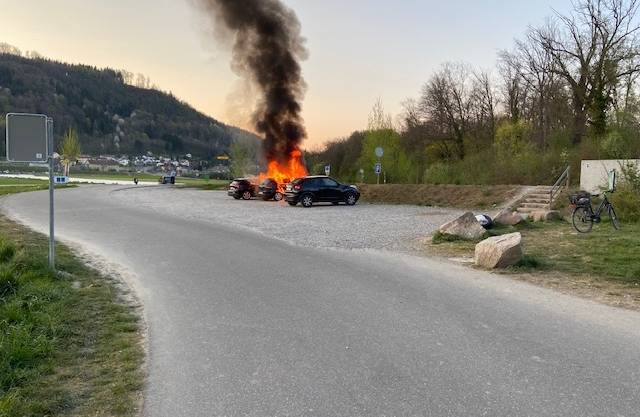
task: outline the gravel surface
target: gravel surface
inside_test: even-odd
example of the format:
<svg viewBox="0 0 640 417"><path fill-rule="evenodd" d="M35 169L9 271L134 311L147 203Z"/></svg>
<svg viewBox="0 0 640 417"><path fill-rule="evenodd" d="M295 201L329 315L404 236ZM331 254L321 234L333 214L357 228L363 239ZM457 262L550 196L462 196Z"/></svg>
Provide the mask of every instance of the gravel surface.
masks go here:
<svg viewBox="0 0 640 417"><path fill-rule="evenodd" d="M435 231L441 225L462 214L459 210L415 206L360 204L352 207L345 206L319 205L306 209L300 206L291 207L284 202L267 202L260 200L235 200L220 191L205 191L164 187L139 187L116 190L111 193L113 199L124 199L139 206L169 214L178 215L188 219L238 226L301 246L327 248L360 249L378 249L411 253L419 250L421 240Z"/></svg>

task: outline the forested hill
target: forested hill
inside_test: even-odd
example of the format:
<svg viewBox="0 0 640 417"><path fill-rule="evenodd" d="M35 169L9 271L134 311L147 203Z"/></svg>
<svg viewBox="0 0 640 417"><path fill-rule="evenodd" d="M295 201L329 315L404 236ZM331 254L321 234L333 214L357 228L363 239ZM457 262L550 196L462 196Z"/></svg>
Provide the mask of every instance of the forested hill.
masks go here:
<svg viewBox="0 0 640 417"><path fill-rule="evenodd" d="M169 94L157 90L134 87L125 83L121 72L109 69L98 69L87 66L66 64L38 58L34 59L10 54L0 54L0 115L10 112L44 113L54 118L57 138L70 127L77 129L84 154L141 154L147 151L168 155L175 154L192 153L195 157L210 158L228 151L233 138L238 135L249 135L243 131L226 125L197 111ZM4 117L0 117L0 138L4 144Z"/></svg>

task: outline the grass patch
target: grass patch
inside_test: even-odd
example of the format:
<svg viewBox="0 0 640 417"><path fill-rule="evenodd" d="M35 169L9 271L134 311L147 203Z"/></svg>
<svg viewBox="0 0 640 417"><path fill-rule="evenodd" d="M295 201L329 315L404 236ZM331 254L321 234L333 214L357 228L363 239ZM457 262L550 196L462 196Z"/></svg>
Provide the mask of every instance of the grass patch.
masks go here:
<svg viewBox="0 0 640 417"><path fill-rule="evenodd" d="M520 262L511 269L528 271L548 268L548 264L542 259L536 256L528 254L525 254Z"/></svg>
<svg viewBox="0 0 640 417"><path fill-rule="evenodd" d="M444 234L438 231L433 235L432 239L432 243L437 245L438 244L448 243L455 242L465 242L470 244L472 243L476 243L480 240L477 241L466 239L462 237L448 234Z"/></svg>
<svg viewBox="0 0 640 417"><path fill-rule="evenodd" d="M136 416L143 383L142 365L144 356L139 329L139 319L133 308L122 301L114 283L87 267L64 246L57 245L58 274L47 268L47 238L29 231L0 216L0 416L61 416L65 415L100 416Z"/></svg>
<svg viewBox="0 0 640 417"><path fill-rule="evenodd" d="M80 172L72 172L70 177L98 180L131 181L133 184L133 178L136 177L141 181L150 182L157 182L160 178L160 174L136 173L83 172L78 171ZM205 190L222 190L227 188L230 181L224 180L219 180L203 178L177 177L176 179L177 183L182 184L189 188L195 188Z"/></svg>
<svg viewBox="0 0 640 417"><path fill-rule="evenodd" d="M591 234L578 234L569 223L562 221L539 223L526 222L516 226L500 226L488 231L490 235L496 236L508 233L518 232L522 233L525 256L519 265L513 268L514 272L529 272L537 270L551 270L577 276L587 276L597 281L609 281L636 287L640 286L640 224L635 223L623 224L622 230L616 232L605 217L603 224L595 225ZM434 235L432 248L437 254L456 256L473 256L476 242L443 239Z"/></svg>
<svg viewBox="0 0 640 417"><path fill-rule="evenodd" d="M48 180L27 179L17 178L10 178L0 177L0 196L24 192L47 190L49 186ZM70 188L75 187L75 185L57 185L56 189Z"/></svg>

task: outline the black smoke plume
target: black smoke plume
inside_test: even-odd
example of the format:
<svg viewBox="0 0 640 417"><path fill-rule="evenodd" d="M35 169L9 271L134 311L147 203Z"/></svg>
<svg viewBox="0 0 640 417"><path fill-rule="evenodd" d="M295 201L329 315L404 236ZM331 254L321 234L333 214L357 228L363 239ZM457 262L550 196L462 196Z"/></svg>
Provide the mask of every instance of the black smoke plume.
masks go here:
<svg viewBox="0 0 640 417"><path fill-rule="evenodd" d="M301 35L300 24L296 14L279 0L197 0L210 14L216 25L223 25L233 37L233 69L250 80L257 88L261 95L254 113L254 124L257 132L264 136L263 146L267 160L275 160L285 164L292 152L298 150L306 134L301 115L301 103L306 87L302 74L300 62L306 58L305 40Z"/></svg>

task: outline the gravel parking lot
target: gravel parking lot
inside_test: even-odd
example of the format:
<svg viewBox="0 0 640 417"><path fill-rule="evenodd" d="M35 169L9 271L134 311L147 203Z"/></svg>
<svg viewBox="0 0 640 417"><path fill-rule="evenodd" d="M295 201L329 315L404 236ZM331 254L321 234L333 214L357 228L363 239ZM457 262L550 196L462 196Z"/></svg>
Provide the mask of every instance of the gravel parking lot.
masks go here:
<svg viewBox="0 0 640 417"><path fill-rule="evenodd" d="M433 232L442 224L461 214L459 210L415 206L360 204L353 207L344 206L318 205L308 209L299 206L291 207L285 203L267 202L260 200L238 201L219 191L205 191L164 187L140 187L121 189L112 192L112 198L126 200L129 204L145 207L151 210L192 219L241 227L298 245L313 247L353 249L379 249L406 252L414 252L419 249L420 241Z"/></svg>

